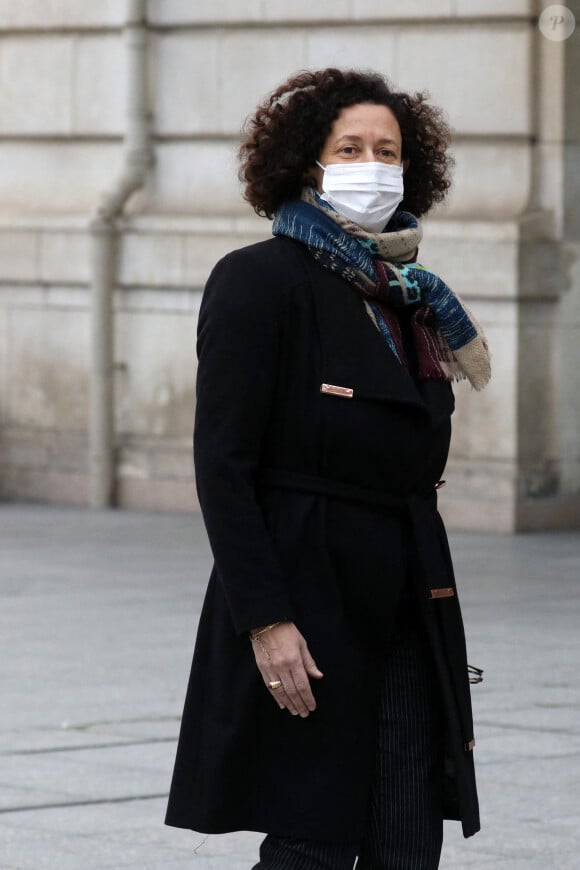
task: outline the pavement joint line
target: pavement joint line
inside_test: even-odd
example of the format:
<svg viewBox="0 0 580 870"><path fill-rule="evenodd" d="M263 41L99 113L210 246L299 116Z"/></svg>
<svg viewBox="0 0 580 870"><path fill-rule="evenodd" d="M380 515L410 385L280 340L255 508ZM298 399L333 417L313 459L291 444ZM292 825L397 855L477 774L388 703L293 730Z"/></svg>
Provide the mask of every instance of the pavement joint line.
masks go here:
<svg viewBox="0 0 580 870"><path fill-rule="evenodd" d="M63 726L63 730L72 731L82 731L91 729L96 727L107 726L145 724L158 724L162 722L180 722L180 717L176 715L166 715L162 716L110 719L98 720L75 724L69 723Z"/></svg>
<svg viewBox="0 0 580 870"><path fill-rule="evenodd" d="M575 737L580 737L580 732L574 730L566 729L553 728L541 726L532 726L515 723L506 723L498 722L476 718L476 724L478 728L482 726L487 727L492 727L505 730L515 730L524 732L528 732L552 734L558 734Z"/></svg>
<svg viewBox="0 0 580 870"><path fill-rule="evenodd" d="M65 809L75 807L93 806L133 802L168 798L168 792L154 794L125 796L113 798L101 798L76 801L55 802L55 803L32 805L25 805L17 807L12 807L0 808L1 815L32 811L42 811L56 809Z"/></svg>
<svg viewBox="0 0 580 870"><path fill-rule="evenodd" d="M160 737L158 738L151 738L129 741L114 741L106 743L41 748L0 751L0 757L8 757L38 755L89 750L96 750L162 743L177 743L177 737Z"/></svg>
<svg viewBox="0 0 580 870"><path fill-rule="evenodd" d="M520 754L515 758L509 757L500 757L489 760L482 759L481 756L478 756L478 766L490 767L499 764L503 766L515 765L525 761L535 762L542 761L569 759L580 757L580 751L576 752L564 752L560 754L540 754L536 755Z"/></svg>

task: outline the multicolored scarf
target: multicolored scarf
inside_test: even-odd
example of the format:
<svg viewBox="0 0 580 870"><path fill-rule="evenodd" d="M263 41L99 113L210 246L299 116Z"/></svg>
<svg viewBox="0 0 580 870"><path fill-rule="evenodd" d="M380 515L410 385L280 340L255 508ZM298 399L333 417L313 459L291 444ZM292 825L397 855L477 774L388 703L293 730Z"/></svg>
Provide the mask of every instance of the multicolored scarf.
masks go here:
<svg viewBox="0 0 580 870"><path fill-rule="evenodd" d="M364 300L367 310L391 351L402 364L406 363L400 327L395 311L403 306L413 306L411 325L417 358L419 379L441 378L451 381L467 378L476 390L482 390L490 380L491 372L487 341L477 321L459 298L442 279L414 260L422 237L422 230L416 216L401 210L391 219L386 232L374 234L365 231L355 223L337 213L330 205L322 200L312 187L304 188L301 199L287 201L276 213L272 230L275 235L287 236L305 244L314 258L324 267L340 275L356 289Z"/></svg>

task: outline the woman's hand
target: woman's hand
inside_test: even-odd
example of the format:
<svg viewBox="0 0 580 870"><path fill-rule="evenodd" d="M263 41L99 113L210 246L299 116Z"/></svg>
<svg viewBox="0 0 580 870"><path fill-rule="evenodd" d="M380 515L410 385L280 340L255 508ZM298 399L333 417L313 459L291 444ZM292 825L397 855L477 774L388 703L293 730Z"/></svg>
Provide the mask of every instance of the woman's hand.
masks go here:
<svg viewBox="0 0 580 870"><path fill-rule="evenodd" d="M299 715L304 718L316 709L316 703L311 690L309 678L321 679L323 675L310 655L305 639L292 622L281 622L270 630L261 634L252 641L256 662L268 690L281 709L288 709L292 715ZM278 682L282 684L277 688L271 688L269 684ZM257 628L251 635L261 630Z"/></svg>

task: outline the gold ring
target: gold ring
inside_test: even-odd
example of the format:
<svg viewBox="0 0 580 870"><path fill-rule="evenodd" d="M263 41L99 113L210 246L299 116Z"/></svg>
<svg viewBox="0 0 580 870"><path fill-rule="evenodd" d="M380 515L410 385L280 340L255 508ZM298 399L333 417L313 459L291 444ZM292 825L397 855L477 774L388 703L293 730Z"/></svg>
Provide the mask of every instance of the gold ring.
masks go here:
<svg viewBox="0 0 580 870"><path fill-rule="evenodd" d="M273 689L278 689L282 687L282 681L278 680L274 681L272 681L268 684L270 689L275 690Z"/></svg>

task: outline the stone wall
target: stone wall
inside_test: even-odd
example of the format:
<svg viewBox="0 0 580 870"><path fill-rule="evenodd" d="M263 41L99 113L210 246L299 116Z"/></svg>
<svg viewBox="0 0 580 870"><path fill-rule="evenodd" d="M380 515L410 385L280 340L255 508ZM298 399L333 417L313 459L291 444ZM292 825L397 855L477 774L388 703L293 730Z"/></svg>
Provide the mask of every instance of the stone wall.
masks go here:
<svg viewBox="0 0 580 870"><path fill-rule="evenodd" d="M149 0L150 85L154 158L145 189L132 198L122 226L116 298L115 360L118 503L124 506L185 509L195 507L190 443L194 409L195 323L201 289L212 265L226 251L269 235L269 223L254 217L240 196L234 160L239 127L261 97L297 68L334 65L378 68L404 89L426 90L445 108L454 129L455 181L450 199L425 220L421 258L467 299L488 332L494 356L494 380L483 395L458 385L454 445L441 506L452 526L508 530L580 525L580 401L573 381L580 362L580 274L578 33L559 43L544 38L537 27L540 4L526 0L330 0L225 0L215 5L187 0ZM0 4L0 496L85 503L87 496L87 439L89 364L89 220L120 169L125 124L126 60L122 35L124 0L16 0Z"/></svg>

